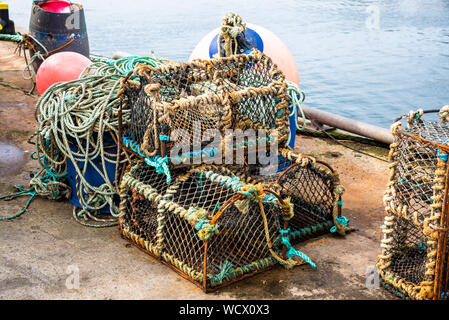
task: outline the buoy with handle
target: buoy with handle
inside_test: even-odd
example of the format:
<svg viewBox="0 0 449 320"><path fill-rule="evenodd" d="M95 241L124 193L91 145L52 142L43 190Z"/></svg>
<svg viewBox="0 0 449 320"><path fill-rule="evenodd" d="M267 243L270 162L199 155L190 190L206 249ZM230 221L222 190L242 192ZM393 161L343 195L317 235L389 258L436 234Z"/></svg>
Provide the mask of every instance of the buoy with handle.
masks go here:
<svg viewBox="0 0 449 320"><path fill-rule="evenodd" d="M297 66L294 57L286 45L272 32L262 27L255 24L243 23L238 15L232 13L228 13L223 20L221 27L213 30L203 37L194 49L189 58L189 62L195 59L210 59L221 56L226 56L230 54L240 54L249 52L255 48L269 56L272 60L284 74L287 80L296 83L299 87L299 75ZM226 47L227 42L231 42L231 46ZM219 37L221 37L220 46L218 44Z"/></svg>

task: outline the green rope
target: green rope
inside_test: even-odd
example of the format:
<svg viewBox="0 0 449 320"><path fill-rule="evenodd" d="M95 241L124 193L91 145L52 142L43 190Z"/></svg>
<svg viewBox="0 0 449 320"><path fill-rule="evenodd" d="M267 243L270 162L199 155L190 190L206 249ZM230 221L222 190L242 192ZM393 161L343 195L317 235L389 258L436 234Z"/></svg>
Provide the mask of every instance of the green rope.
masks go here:
<svg viewBox="0 0 449 320"><path fill-rule="evenodd" d="M44 196L50 199L59 199L64 196L68 197L69 191L67 185L61 182L60 180L66 177L66 173L60 174L53 173L47 166L49 161L43 155L37 158L33 156L37 153L36 152L30 153L30 158L34 160L40 160L44 167L39 171L34 171L34 176L30 181L30 188L25 190L20 184L14 187L20 191L8 195L0 196L0 200L11 200L24 195L31 195L25 206L22 210L15 214L7 217L0 217L0 221L13 219L25 213L33 200L37 196ZM63 192L64 188L67 191Z"/></svg>
<svg viewBox="0 0 449 320"><path fill-rule="evenodd" d="M220 268L220 272L219 273L214 275L210 277L211 286L221 285L224 279L229 278L227 279L231 279L234 277L235 273L236 272L232 263L226 260L221 266Z"/></svg>
<svg viewBox="0 0 449 320"><path fill-rule="evenodd" d="M17 33L13 35L7 34L0 34L0 41L6 41L17 42L21 42L23 39L22 35L19 33Z"/></svg>
<svg viewBox="0 0 449 320"><path fill-rule="evenodd" d="M44 141L51 141L54 150L59 151L61 159L69 159L74 167L79 181L77 190L71 192L77 192L81 206L87 213L96 212L110 204L111 214L114 218L118 216L118 209L112 205L114 196L119 187L109 180L106 167L107 162L115 165L116 173L120 165L127 162L127 158L121 159L116 152L111 152L104 144L103 137L107 132L117 143L118 139L118 121L119 99L116 95L120 80L112 77L92 74L77 80L54 84L41 96L35 107L35 117L37 121L36 139L37 155L41 155L46 148ZM98 187L91 185L85 177L88 167L93 168L106 183ZM58 167L58 162L53 159L46 159L51 162L50 167ZM129 112L125 111L123 115L125 125L129 118ZM84 193L89 195L87 199L82 196ZM95 220L94 213L89 216ZM109 224L110 220L101 219ZM98 164L94 159L100 159ZM96 136L92 133L96 131Z"/></svg>
<svg viewBox="0 0 449 320"><path fill-rule="evenodd" d="M25 207L17 213L10 216L4 217L0 217L0 221L2 221L14 219L20 216L27 211L28 208L32 201L36 196L37 194L38 193L31 188L27 190L24 190L21 185L16 185L15 188L19 191L17 192L12 194L1 196L0 195L0 200L4 200L8 201L25 195L30 195L30 197L26 203Z"/></svg>
<svg viewBox="0 0 449 320"><path fill-rule="evenodd" d="M292 259L293 256L296 255L298 256L314 268L316 268L317 267L315 263L313 263L311 259L306 255L300 251L294 249L292 245L290 244L289 237L290 228L286 229L288 230L278 230L281 234L281 243L285 245L286 247L286 252L288 259Z"/></svg>
<svg viewBox="0 0 449 320"><path fill-rule="evenodd" d="M99 221L93 215L98 214L99 210L109 205L111 209L111 214L114 218L118 217L118 210L113 202L113 198L117 193L119 187L109 180L106 168L106 163L113 163L117 168L128 160L119 158L117 153L108 152L105 148L103 141L104 134L108 132L117 143L118 141L118 119L119 103L120 99L117 95L121 77L126 75L140 64L147 64L155 67L164 63L159 59L152 57L129 56L116 60L96 55L91 55L92 64L80 74L80 79L71 81L53 84L40 98L35 107L35 118L38 123L36 133L36 150L32 155L38 155L35 159L39 161L43 169L30 182L37 194L47 196L54 199L62 196L57 187L66 185L57 180L65 178L65 160L69 158L74 165L79 185L76 191L83 210L77 216L87 215L92 219ZM85 178L87 167L93 168L105 182L101 187L93 187ZM163 158L154 162L159 173L168 171L167 159ZM14 35L0 35L0 40L19 42L23 41L22 34ZM48 153L48 148L45 144L51 140L52 149L56 150L58 159L49 159L43 155ZM30 65L37 59L45 60L38 50L24 70L30 70ZM124 110L123 115L123 124L127 125L130 115L129 110ZM44 53L48 53L47 49L36 39L30 36L42 49ZM100 167L91 161L100 157ZM84 190L88 195L87 199L81 196ZM27 207L36 194L33 193ZM33 72L29 71L30 79ZM64 171L57 170L62 167ZM97 133L95 138L93 132Z"/></svg>
<svg viewBox="0 0 449 320"><path fill-rule="evenodd" d="M98 75L111 76L115 76L115 79L125 76L139 65L150 65L154 67L161 66L164 62L156 57L140 56L129 56L121 58L116 60L101 56L95 55L90 55L90 60L94 62L86 68L81 74L87 75L88 76L92 74ZM134 81L136 79L133 77Z"/></svg>

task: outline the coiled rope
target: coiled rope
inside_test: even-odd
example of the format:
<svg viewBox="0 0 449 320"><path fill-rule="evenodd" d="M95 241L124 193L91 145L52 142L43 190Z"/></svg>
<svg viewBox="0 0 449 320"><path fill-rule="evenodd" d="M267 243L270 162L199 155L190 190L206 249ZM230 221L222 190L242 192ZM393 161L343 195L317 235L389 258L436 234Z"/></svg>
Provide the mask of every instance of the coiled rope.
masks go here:
<svg viewBox="0 0 449 320"><path fill-rule="evenodd" d="M126 162L126 158L120 157L120 151L115 152L108 152L103 140L105 135L110 135L117 145L118 141L118 119L119 99L116 95L121 80L114 80L113 76L91 75L78 80L55 84L43 94L35 106L35 117L38 123L36 131L36 144L37 150L42 151L53 165L60 165L61 161L55 161L45 153L43 144L46 139L50 139L53 148L59 151L65 160L69 159L73 165L77 175L77 195L83 210L77 216L102 222L115 223L118 212L111 200L118 189L118 182L110 181L107 171L106 164L111 163L115 166L117 178L119 166ZM87 168L93 168L105 183L97 187L90 184L86 178ZM99 219L94 216L110 204L110 214L114 217L111 219ZM129 118L126 109L123 114L124 121Z"/></svg>
<svg viewBox="0 0 449 320"><path fill-rule="evenodd" d="M35 118L37 122L35 138L36 150L33 154L43 168L30 182L31 189L25 190L20 187L17 193L0 197L6 200L28 194L32 196L24 209L19 213L0 220L12 219L24 213L36 195L52 198L63 195L68 198L69 192L58 192L58 188L69 189L63 181L67 175L66 159L73 163L77 178L77 193L81 208L79 212L75 207L73 213L75 220L86 226L101 227L117 225L118 209L113 200L118 191L119 167L128 161L127 156L123 157L119 152L107 152L110 147L105 146L103 138L105 134L109 135L117 146L119 140L118 133L118 115L120 99L117 95L122 77L141 63L157 66L165 62L154 57L141 57L133 56L115 60L92 54L93 63L84 71L78 80L53 84L39 99L35 107ZM97 187L90 184L86 178L87 168L92 168L105 183ZM115 168L115 181L109 181L106 164L113 164ZM97 216L108 206L112 218L102 219ZM129 110L123 110L123 124L126 125L129 120ZM18 35L10 39L20 40ZM88 223L87 220L94 220L94 224ZM30 67L32 62L26 65Z"/></svg>

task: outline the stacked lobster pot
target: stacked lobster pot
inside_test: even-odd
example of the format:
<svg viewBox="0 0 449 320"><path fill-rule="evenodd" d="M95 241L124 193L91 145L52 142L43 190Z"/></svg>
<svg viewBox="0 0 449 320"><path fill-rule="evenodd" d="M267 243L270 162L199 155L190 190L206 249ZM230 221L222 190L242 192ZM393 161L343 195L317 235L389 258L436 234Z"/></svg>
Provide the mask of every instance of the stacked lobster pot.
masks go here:
<svg viewBox="0 0 449 320"><path fill-rule="evenodd" d="M198 60L188 63L167 64L157 67L139 66L122 81L120 92L123 107L130 109L131 120L126 127L120 126L122 148L137 157L121 181L119 225L122 235L140 248L158 259L207 292L267 269L278 263L288 267L306 263L315 268L315 263L304 253L293 248L291 241L330 231L344 234L349 228L345 219L341 214L341 195L343 191L337 175L329 166L310 157L301 155L283 147L289 139L289 99L284 76L266 55L254 49L253 53L209 60Z"/></svg>
<svg viewBox="0 0 449 320"><path fill-rule="evenodd" d="M447 123L449 112L449 105L439 111L441 121L429 121L429 116L439 110L419 110L400 117L392 126L394 141L390 147L390 178L384 198L386 213L383 229L382 252L378 259L378 269L385 287L405 299L447 299L449 273L447 268L448 250L448 181L449 127ZM402 127L406 121L406 128Z"/></svg>

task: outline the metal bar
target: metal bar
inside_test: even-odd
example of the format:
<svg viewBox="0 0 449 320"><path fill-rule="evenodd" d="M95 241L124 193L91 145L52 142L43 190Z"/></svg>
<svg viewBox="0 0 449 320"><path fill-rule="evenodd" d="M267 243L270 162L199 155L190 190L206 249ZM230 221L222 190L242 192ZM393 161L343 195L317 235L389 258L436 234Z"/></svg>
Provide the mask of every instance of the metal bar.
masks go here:
<svg viewBox="0 0 449 320"><path fill-rule="evenodd" d="M358 121L350 119L327 112L302 105L303 110L305 115L307 119L315 120L321 123L346 131L353 133L376 140L390 145L393 141L393 137L389 130L384 128Z"/></svg>
<svg viewBox="0 0 449 320"><path fill-rule="evenodd" d="M203 270L203 284L202 282L203 290L206 291L207 289L207 254L208 242L206 239L204 242L204 253Z"/></svg>
<svg viewBox="0 0 449 320"><path fill-rule="evenodd" d="M447 251L447 241L449 221L448 209L449 195L448 196L449 188L449 167L446 163L446 172L444 194L442 209L440 220L440 228L438 235L438 243L436 264L435 268L434 299L439 301L441 298L443 277L446 278L443 274L444 270L444 265L446 257ZM444 162L443 160L439 159L438 160L439 163Z"/></svg>

